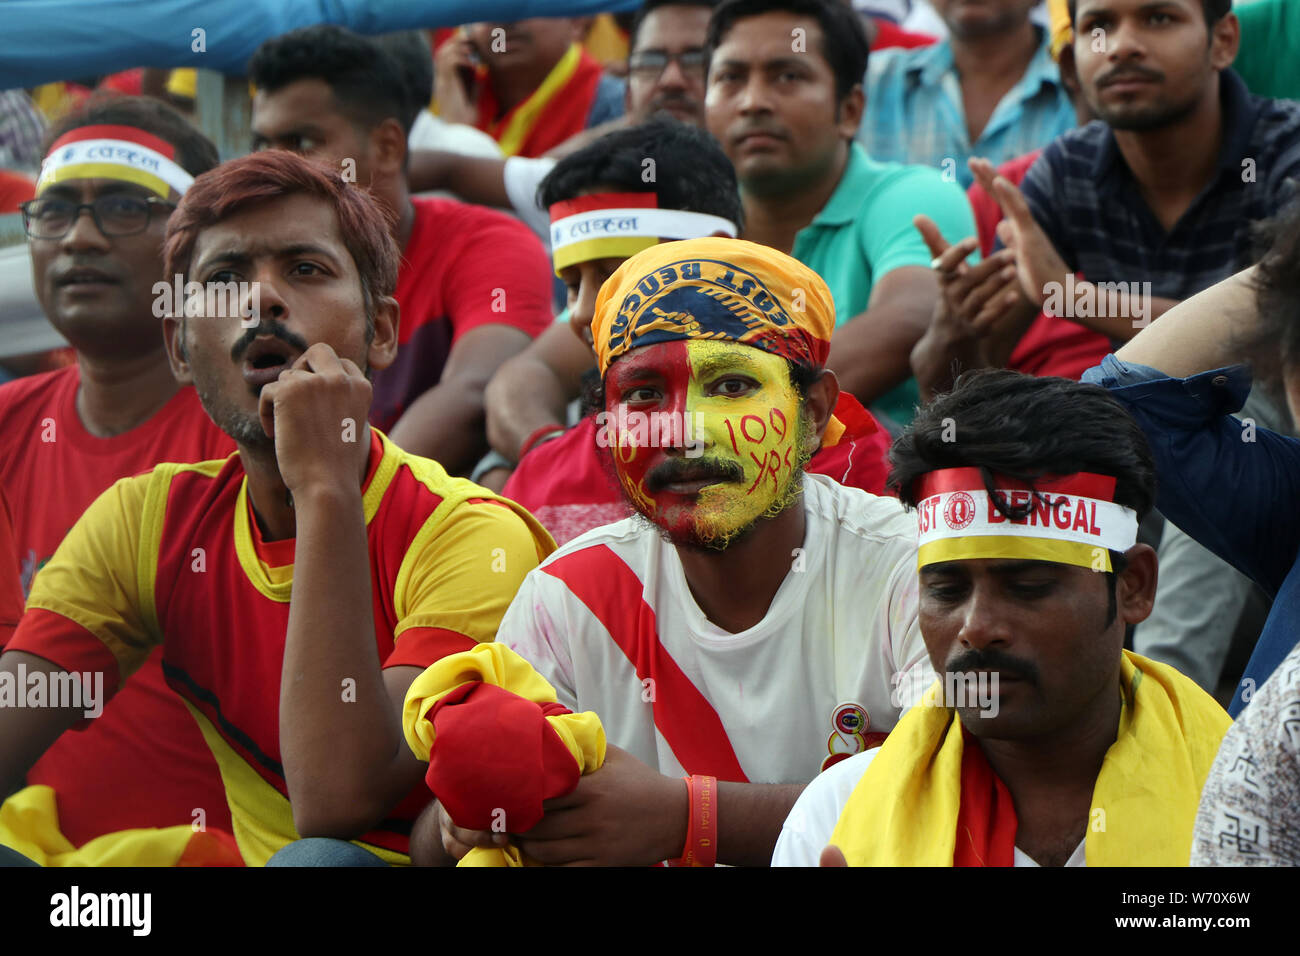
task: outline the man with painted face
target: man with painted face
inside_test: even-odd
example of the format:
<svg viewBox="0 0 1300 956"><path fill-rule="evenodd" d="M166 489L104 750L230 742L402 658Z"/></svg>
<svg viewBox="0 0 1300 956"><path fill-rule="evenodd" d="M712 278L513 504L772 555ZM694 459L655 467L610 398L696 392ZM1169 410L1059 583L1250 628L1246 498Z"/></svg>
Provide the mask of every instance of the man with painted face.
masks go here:
<svg viewBox="0 0 1300 956"><path fill-rule="evenodd" d="M603 380L609 453L625 496L638 514L573 539L526 579L502 624L498 639L532 663L568 709L598 714L610 745L605 762L566 796L548 801L540 824L510 837L527 857L546 864L646 865L670 859L766 866L783 819L802 788L824 768L862 750L890 728L933 678L915 622L915 528L897 503L803 471L810 456L844 428L834 416L839 385L824 365L835 315L830 292L816 273L781 252L739 240L713 237L657 244L628 258L600 288L591 335ZM474 845L492 845L494 834L460 829L439 807L427 812L413 837L417 861L436 824L446 850L459 859ZM716 840L700 836L705 825L716 828Z"/></svg>
<svg viewBox="0 0 1300 956"><path fill-rule="evenodd" d="M854 865L1005 866L1187 865L1201 789L1230 719L1209 695L1177 670L1122 649L1126 628L1151 612L1157 581L1157 558L1151 546L1136 543L1137 525L1155 500L1155 460L1140 427L1105 390L1059 378L1034 378L1006 370L984 370L963 375L954 389L925 406L891 451L891 483L918 518L919 620L925 644L940 680L899 723L883 746L843 762L810 784L786 823L773 862L779 865Z"/></svg>
<svg viewBox="0 0 1300 956"><path fill-rule="evenodd" d="M35 581L26 613L0 661L0 678L40 672L50 681L95 676L110 695L160 646L167 683L180 695L220 766L240 852L246 864L259 865L292 842L294 862L405 863L410 824L428 798L421 765L403 745L399 716L407 685L431 663L489 640L524 574L552 549L549 537L524 510L399 448L366 423L372 396L368 372L388 366L397 350L397 251L379 202L332 171L286 151L266 151L225 163L196 179L167 224L165 269L205 288L234 282L239 302L196 295L162 321L168 359L179 382L193 385L206 412L239 449L223 460L163 465L116 483L92 503ZM10 784L82 715L66 706L0 709L0 789ZM334 838L323 844L295 844L299 837Z"/></svg>
<svg viewBox="0 0 1300 956"><path fill-rule="evenodd" d="M554 266L568 288L570 321L555 328L569 343L548 353L559 358L576 351L582 363L564 362L574 392L581 381L598 380L591 331L599 287L634 251L668 240L736 233L741 211L731 164L708 133L665 119L614 132L560 162L541 190L556 226ZM561 544L589 529L627 517L630 512L606 451L608 430L600 428L604 410L588 400L588 413L572 430L562 427L565 392L555 389L530 394L525 381L508 377L506 365L489 386L488 395L511 392L521 415L503 421L489 412L489 436L498 431L526 451L501 492L529 509ZM837 440L813 454L808 469L876 494L884 493L888 434L852 396L841 391L835 414L847 427ZM646 235L632 236L611 230L630 217L643 217L638 225ZM641 179L646 158L653 161L659 174L649 185Z"/></svg>

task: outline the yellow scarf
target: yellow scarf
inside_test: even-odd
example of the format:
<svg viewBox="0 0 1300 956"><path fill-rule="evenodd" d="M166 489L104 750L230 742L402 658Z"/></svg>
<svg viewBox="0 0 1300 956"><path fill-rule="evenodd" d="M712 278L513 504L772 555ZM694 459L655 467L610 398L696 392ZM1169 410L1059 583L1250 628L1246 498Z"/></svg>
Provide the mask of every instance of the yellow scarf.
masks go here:
<svg viewBox="0 0 1300 956"><path fill-rule="evenodd" d="M1122 709L1116 741L1108 750L1096 783L1085 845L1087 866L1187 866L1195 818L1204 782L1231 719L1205 691L1173 668L1124 650L1121 674ZM896 866L901 865L952 866L961 788L963 736L955 711L934 705L941 687L938 683L900 720L850 796L831 837L851 865Z"/></svg>
<svg viewBox="0 0 1300 956"><path fill-rule="evenodd" d="M522 698L541 704L556 703L555 690L528 662L504 645L483 642L470 650L446 656L429 667L410 684L404 704L402 724L408 745L419 759L429 761L436 742L434 723L426 716L443 697L467 683L481 682L505 689ZM549 716L545 719L576 762L579 773L590 773L602 766L606 751L606 739L600 720L593 711ZM475 848L460 861L459 866L517 866L532 865L514 845L501 849ZM484 764L480 776L489 777L495 768Z"/></svg>
<svg viewBox="0 0 1300 956"><path fill-rule="evenodd" d="M76 848L59 829L56 793L46 785L31 785L13 794L0 807L0 844L12 848L44 867L158 866L165 867L192 865L241 866L243 862L231 837L223 841L214 831L196 830L190 825L117 831L103 834Z"/></svg>

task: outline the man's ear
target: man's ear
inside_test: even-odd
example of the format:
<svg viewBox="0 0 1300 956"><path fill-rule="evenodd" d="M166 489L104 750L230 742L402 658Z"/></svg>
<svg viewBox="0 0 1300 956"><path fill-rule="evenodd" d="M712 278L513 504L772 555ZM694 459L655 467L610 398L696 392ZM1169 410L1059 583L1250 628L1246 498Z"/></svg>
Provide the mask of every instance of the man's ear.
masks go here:
<svg viewBox="0 0 1300 956"><path fill-rule="evenodd" d="M401 175L405 164L408 146L407 136L402 126L395 118L389 117L372 129L369 136L372 155L372 161L370 165L372 176L377 172L390 176Z"/></svg>
<svg viewBox="0 0 1300 956"><path fill-rule="evenodd" d="M1153 609L1158 579L1158 559L1155 551L1151 546L1139 543L1130 548L1125 554L1128 560L1127 566L1116 578L1116 604L1118 618L1129 624L1138 624L1149 616Z"/></svg>
<svg viewBox="0 0 1300 956"><path fill-rule="evenodd" d="M373 336L368 347L367 359L369 368L379 370L389 367L396 358L400 317L400 307L396 299L390 296L385 296L378 299L374 305Z"/></svg>
<svg viewBox="0 0 1300 956"><path fill-rule="evenodd" d="M1229 12L1213 25L1210 30L1210 56L1212 68L1219 71L1229 68L1234 61L1239 49L1240 41L1240 25L1238 19L1234 13Z"/></svg>
<svg viewBox="0 0 1300 956"><path fill-rule="evenodd" d="M193 380L188 359L188 349L185 342L186 326L183 318L170 314L163 316L163 334L169 365L176 380L183 386L192 385Z"/></svg>
<svg viewBox="0 0 1300 956"><path fill-rule="evenodd" d="M861 84L855 84L849 92L837 106L836 115L836 124L842 137L847 140L853 140L857 133L865 108L865 96Z"/></svg>
<svg viewBox="0 0 1300 956"><path fill-rule="evenodd" d="M840 393L840 388L834 372L829 369L823 369L819 378L808 386L805 408L813 423L812 447L803 450L810 454L815 453L821 444L822 437L830 421Z"/></svg>

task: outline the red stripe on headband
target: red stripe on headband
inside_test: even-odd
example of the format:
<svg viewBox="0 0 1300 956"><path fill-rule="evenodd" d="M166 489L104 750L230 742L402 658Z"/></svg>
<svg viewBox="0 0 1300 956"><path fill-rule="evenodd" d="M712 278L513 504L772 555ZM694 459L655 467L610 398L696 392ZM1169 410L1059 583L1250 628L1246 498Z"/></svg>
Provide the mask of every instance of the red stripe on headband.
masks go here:
<svg viewBox="0 0 1300 956"><path fill-rule="evenodd" d="M128 141L155 151L171 160L175 161L175 149L174 145L139 128L121 125L92 125L77 128L65 134L55 141L47 155L51 155L64 146L85 140L110 139Z"/></svg>
<svg viewBox="0 0 1300 956"><path fill-rule="evenodd" d="M628 208L658 208L657 194L650 192L643 193L604 193L587 195L555 203L549 207L551 223L570 216L599 209Z"/></svg>
<svg viewBox="0 0 1300 956"><path fill-rule="evenodd" d="M1065 494L1114 502L1115 477L1082 472L1059 477L1036 480L1032 486L1026 482L994 473L994 489L1033 490ZM938 494L959 491L984 490L984 480L978 468L960 467L936 470L918 478L916 497L918 501Z"/></svg>

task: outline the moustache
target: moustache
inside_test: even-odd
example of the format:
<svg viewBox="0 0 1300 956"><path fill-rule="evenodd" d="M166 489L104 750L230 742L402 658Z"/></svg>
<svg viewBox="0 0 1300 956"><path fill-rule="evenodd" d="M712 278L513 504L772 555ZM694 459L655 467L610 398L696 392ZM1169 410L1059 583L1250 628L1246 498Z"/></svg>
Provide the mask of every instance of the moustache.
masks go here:
<svg viewBox="0 0 1300 956"><path fill-rule="evenodd" d="M744 470L738 462L725 460L685 459L667 459L650 470L646 477L646 487L652 494L675 482L709 480L731 482L739 482L744 480Z"/></svg>
<svg viewBox="0 0 1300 956"><path fill-rule="evenodd" d="M1127 79L1140 79L1158 82L1165 78L1163 73L1149 68L1130 65L1131 66L1120 67L1101 77L1097 80L1097 85L1103 87Z"/></svg>
<svg viewBox="0 0 1300 956"><path fill-rule="evenodd" d="M945 664L945 673L961 673L975 671L1000 671L1034 684L1038 683L1039 673L1038 668L1030 662L1021 660L996 649L980 649L972 648L949 659Z"/></svg>
<svg viewBox="0 0 1300 956"><path fill-rule="evenodd" d="M307 351L310 345L306 340L279 324L264 322L255 327L248 329L240 338L231 349L231 355L232 361L239 361L255 339L264 336L270 336L284 342L292 347L300 353Z"/></svg>

